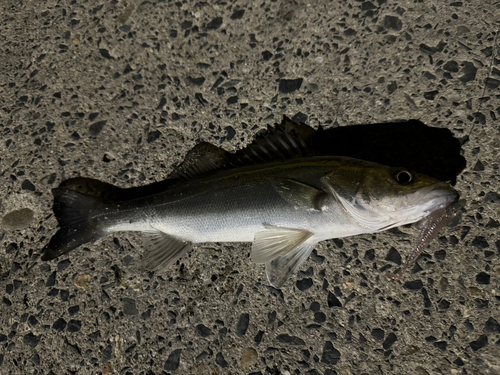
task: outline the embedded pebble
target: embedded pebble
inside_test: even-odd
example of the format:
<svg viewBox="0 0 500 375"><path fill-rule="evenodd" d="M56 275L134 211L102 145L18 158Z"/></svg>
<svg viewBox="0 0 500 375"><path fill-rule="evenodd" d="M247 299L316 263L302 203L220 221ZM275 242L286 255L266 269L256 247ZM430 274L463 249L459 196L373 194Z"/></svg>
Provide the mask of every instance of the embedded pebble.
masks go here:
<svg viewBox="0 0 500 375"><path fill-rule="evenodd" d="M32 222L34 218L34 213L31 209L27 208L23 208L18 210L13 211L3 216L2 221L2 227L6 230L21 230L29 227Z"/></svg>
<svg viewBox="0 0 500 375"><path fill-rule="evenodd" d="M252 348L246 348L243 353L242 358L241 356L240 366L241 368L245 368L253 366L257 361L258 357L258 354L256 350Z"/></svg>
<svg viewBox="0 0 500 375"><path fill-rule="evenodd" d="M77 286L77 287L85 290L90 283L91 283L92 279L91 275L85 274L79 274L74 280L74 285Z"/></svg>

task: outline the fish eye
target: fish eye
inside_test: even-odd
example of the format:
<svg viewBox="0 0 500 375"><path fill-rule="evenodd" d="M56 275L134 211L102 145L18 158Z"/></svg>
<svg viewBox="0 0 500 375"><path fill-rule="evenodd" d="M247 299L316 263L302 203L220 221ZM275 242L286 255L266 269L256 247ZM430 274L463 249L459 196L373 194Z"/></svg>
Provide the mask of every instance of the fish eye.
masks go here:
<svg viewBox="0 0 500 375"><path fill-rule="evenodd" d="M394 178L398 183L402 185L406 185L410 183L413 179L411 172L404 170L400 170L402 171L397 171L394 176Z"/></svg>

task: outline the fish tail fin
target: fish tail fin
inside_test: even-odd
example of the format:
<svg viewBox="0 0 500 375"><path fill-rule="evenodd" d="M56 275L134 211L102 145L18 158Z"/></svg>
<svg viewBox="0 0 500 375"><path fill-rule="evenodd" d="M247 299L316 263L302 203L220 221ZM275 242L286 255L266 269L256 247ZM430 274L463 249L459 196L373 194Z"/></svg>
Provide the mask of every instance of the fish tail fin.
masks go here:
<svg viewBox="0 0 500 375"><path fill-rule="evenodd" d="M41 258L44 261L53 259L74 249L86 243L92 242L108 234L96 215L105 212L107 205L100 199L94 196L89 195L70 190L62 189L53 189L54 203L53 209L60 228L43 249L43 254Z"/></svg>

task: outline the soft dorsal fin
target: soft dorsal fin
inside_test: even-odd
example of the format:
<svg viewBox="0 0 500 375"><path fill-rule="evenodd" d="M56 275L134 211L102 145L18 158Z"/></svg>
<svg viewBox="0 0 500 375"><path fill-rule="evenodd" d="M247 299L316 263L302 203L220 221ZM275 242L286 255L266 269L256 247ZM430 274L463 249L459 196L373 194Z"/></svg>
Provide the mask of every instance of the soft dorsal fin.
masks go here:
<svg viewBox="0 0 500 375"><path fill-rule="evenodd" d="M201 155L196 161L187 167L183 170L177 171L175 173L172 177L182 180L188 180L205 174L212 171L218 170L220 167L205 157Z"/></svg>
<svg viewBox="0 0 500 375"><path fill-rule="evenodd" d="M186 180L194 178L210 172L218 170L223 167L227 163L225 151L215 146L205 142L203 142L194 146L192 150L189 151L184 160L169 177L170 179L179 180Z"/></svg>
<svg viewBox="0 0 500 375"><path fill-rule="evenodd" d="M90 178L74 178L61 182L59 187L95 196L112 201L118 201L134 199L138 196L154 195L174 186L181 182L219 170L242 166L253 165L304 157L316 156L317 152L312 142L315 135L315 130L305 124L297 124L284 116L282 122L256 135L255 140L245 148L234 153L230 153L207 142L198 143L188 152L184 160L167 179L146 185L129 188L122 188Z"/></svg>

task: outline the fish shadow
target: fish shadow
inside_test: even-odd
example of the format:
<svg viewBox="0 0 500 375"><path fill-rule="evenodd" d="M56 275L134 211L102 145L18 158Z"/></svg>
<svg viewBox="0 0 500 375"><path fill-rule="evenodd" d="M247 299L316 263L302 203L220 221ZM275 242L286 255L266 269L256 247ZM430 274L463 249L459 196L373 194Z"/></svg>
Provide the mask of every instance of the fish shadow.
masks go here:
<svg viewBox="0 0 500 375"><path fill-rule="evenodd" d="M283 131L300 144L296 149L304 150L300 155L281 155L282 159L291 157L318 156L345 156L373 162L393 167L404 167L455 185L458 175L466 167L466 160L461 154L461 144L449 129L430 127L417 120L349 126L326 129L322 127L315 129L303 123L299 124L284 116L282 123L256 134L254 141L245 148L232 153L208 143L202 142L196 145L186 156L185 160L178 166L177 171L187 170L202 158L221 169L225 169L262 162L269 162L270 155L259 157L263 142L269 142L278 130ZM111 200L127 200L159 193L179 182L179 173L164 180L147 185L129 188L122 188L94 179L79 177L62 181L58 187L92 195ZM250 149L255 156L250 156Z"/></svg>
<svg viewBox="0 0 500 375"><path fill-rule="evenodd" d="M408 120L408 121L339 127L331 129L318 129L313 137L313 142L321 155L330 155L347 156L363 160L371 161L393 167L402 167L410 169L449 183L455 186L457 177L466 165L466 160L461 154L461 142L455 137L449 129L432 127L428 126L417 120Z"/></svg>

